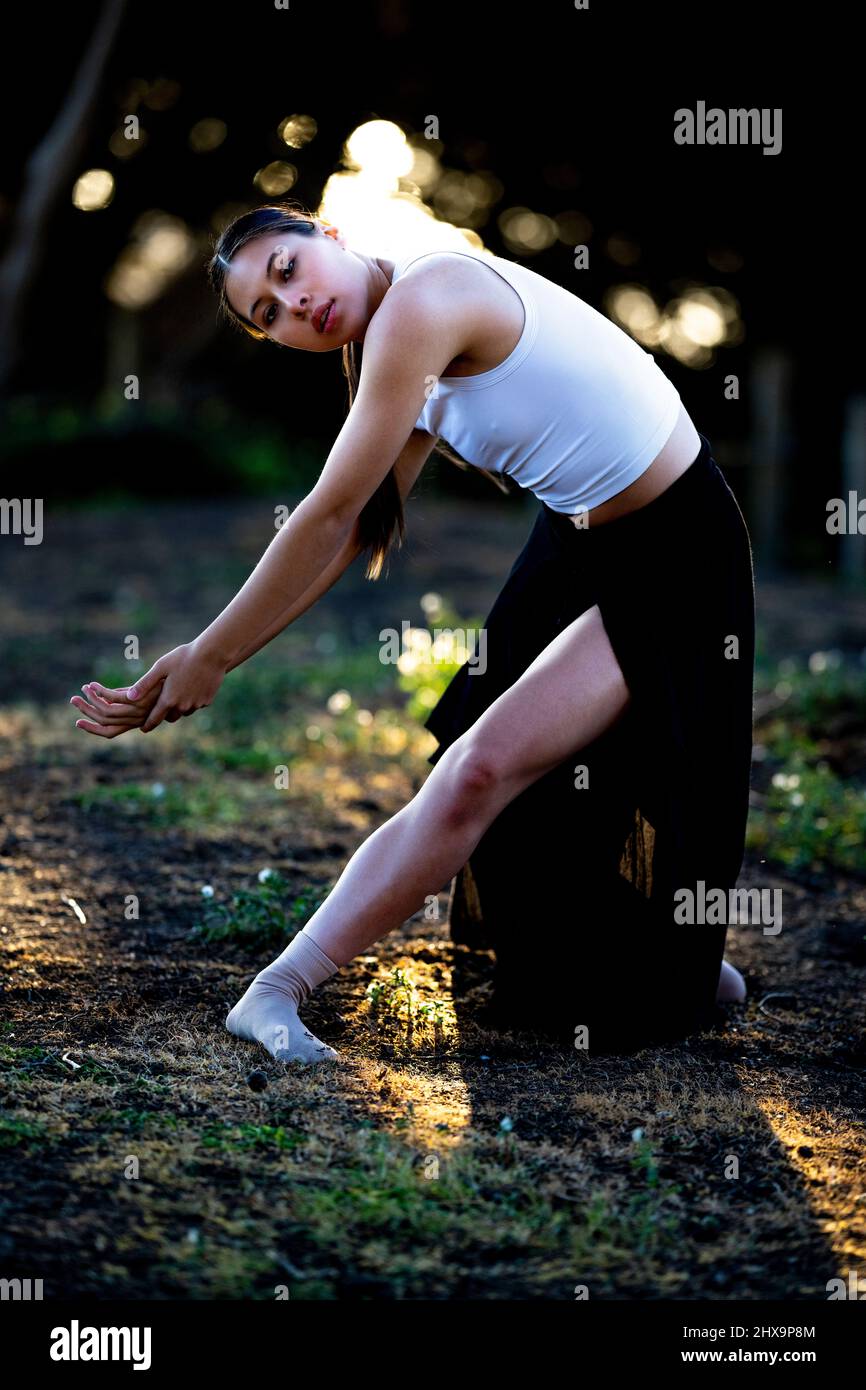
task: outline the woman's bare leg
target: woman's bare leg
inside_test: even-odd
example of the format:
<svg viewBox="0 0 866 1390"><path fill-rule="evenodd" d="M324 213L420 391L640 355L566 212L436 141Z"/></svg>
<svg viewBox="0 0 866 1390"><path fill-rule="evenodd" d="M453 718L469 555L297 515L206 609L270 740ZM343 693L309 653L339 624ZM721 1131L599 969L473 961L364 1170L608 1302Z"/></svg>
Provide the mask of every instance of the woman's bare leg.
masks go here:
<svg viewBox="0 0 866 1390"><path fill-rule="evenodd" d="M493 820L517 795L569 755L595 740L623 714L631 698L596 606L571 623L539 655L518 680L486 709L473 726L445 751L414 798L364 842L349 861L334 889L304 928L333 961L343 965L421 908L427 895L440 892L465 863Z"/></svg>

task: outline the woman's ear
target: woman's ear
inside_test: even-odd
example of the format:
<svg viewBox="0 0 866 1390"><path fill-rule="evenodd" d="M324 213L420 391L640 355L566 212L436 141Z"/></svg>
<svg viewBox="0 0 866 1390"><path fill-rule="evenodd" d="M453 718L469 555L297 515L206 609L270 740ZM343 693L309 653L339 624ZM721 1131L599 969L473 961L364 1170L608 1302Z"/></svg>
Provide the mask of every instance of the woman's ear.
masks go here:
<svg viewBox="0 0 866 1390"><path fill-rule="evenodd" d="M339 245L345 249L345 237L340 233L338 228L334 226L322 218L318 218L317 220L323 232Z"/></svg>

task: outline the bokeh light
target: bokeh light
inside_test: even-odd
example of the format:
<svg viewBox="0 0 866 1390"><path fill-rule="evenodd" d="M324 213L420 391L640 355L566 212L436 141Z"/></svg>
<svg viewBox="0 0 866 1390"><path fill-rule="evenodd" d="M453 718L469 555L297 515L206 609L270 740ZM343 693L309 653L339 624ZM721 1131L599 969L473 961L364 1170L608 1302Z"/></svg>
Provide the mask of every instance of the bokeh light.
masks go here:
<svg viewBox="0 0 866 1390"><path fill-rule="evenodd" d="M532 255L547 249L558 240L558 228L553 218L530 210L524 207L515 207L503 211L498 218L497 224L506 246L508 250L516 255Z"/></svg>
<svg viewBox="0 0 866 1390"><path fill-rule="evenodd" d="M642 286L633 283L619 285L608 291L604 299L604 311L646 348L663 350L684 364L696 369L703 369L715 361L714 349L721 346L733 346L741 341L744 333L739 303L730 292L721 287L690 284L661 310L652 295Z"/></svg>
<svg viewBox="0 0 866 1390"><path fill-rule="evenodd" d="M188 142L194 153L207 153L217 148L225 141L227 134L227 124L219 118L209 117L201 119L194 124L189 133Z"/></svg>
<svg viewBox="0 0 866 1390"><path fill-rule="evenodd" d="M196 240L183 220L161 211L151 210L137 220L128 243L121 253L105 280L104 287L108 298L118 306L128 309L141 309L158 298L173 280L189 266L195 254Z"/></svg>
<svg viewBox="0 0 866 1390"><path fill-rule="evenodd" d="M148 144L148 133L139 123L135 138L128 138L124 125L119 127L112 132L108 142L109 151L116 159L127 160L142 150Z"/></svg>
<svg viewBox="0 0 866 1390"><path fill-rule="evenodd" d="M315 119L308 115L292 115L281 122L278 128L278 134L285 144L294 149L300 148L314 138L318 128Z"/></svg>
<svg viewBox="0 0 866 1390"><path fill-rule="evenodd" d="M604 298L604 309L611 319L627 331L646 347L656 347L660 338L662 316L652 295L640 285L627 284L614 287Z"/></svg>
<svg viewBox="0 0 866 1390"><path fill-rule="evenodd" d="M479 251L484 249L479 236L468 226L459 227L446 217L436 217L431 207L422 202L422 193L432 200L445 173L439 161L436 142L419 138L414 145L396 123L375 119L356 128L346 141L343 157L345 168L333 174L327 181L316 214L344 234L350 247L358 253L397 260L414 250L461 249L468 244ZM479 200L489 198L490 183L484 175L470 186ZM460 199L461 211L470 207L465 199Z"/></svg>
<svg viewBox="0 0 866 1390"><path fill-rule="evenodd" d="M73 188L72 199L74 206L83 211L101 210L109 205L114 195L115 183L113 176L107 169L93 168L80 175Z"/></svg>
<svg viewBox="0 0 866 1390"><path fill-rule="evenodd" d="M625 267L629 267L635 264L640 260L641 254L640 247L633 239L621 234L613 234L608 237L604 247L606 255L617 264Z"/></svg>
<svg viewBox="0 0 866 1390"><path fill-rule="evenodd" d="M284 161L273 161L256 172L253 182L267 197L277 197L286 194L294 185L298 176L298 171L294 166Z"/></svg>
<svg viewBox="0 0 866 1390"><path fill-rule="evenodd" d="M584 213L574 209L567 209L557 214L554 218L559 240L570 247L588 245L593 235L593 226L590 220Z"/></svg>
<svg viewBox="0 0 866 1390"><path fill-rule="evenodd" d="M381 120L372 120L355 129L346 141L344 158L349 166L363 172L365 179L371 182L378 181L384 186L390 186L395 178L408 174L414 162L414 158L403 131L393 122Z"/></svg>

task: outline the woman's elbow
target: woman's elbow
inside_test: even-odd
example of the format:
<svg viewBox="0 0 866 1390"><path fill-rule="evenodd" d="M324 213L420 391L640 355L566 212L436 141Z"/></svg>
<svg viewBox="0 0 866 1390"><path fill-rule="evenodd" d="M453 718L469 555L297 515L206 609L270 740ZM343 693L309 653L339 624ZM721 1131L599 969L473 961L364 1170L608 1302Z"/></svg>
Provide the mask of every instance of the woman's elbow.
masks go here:
<svg viewBox="0 0 866 1390"><path fill-rule="evenodd" d="M358 524L359 516L358 506L348 501L342 502L319 493L314 487L301 504L306 513L315 521L318 526L331 532L337 537L345 539L353 533Z"/></svg>

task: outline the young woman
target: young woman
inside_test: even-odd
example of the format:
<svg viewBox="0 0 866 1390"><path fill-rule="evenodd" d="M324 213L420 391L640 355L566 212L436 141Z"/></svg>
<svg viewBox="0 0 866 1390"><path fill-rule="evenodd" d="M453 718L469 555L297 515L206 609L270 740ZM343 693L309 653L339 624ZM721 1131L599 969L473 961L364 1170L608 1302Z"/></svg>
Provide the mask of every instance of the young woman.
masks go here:
<svg viewBox="0 0 866 1390"><path fill-rule="evenodd" d="M225 314L256 338L316 353L342 349L352 406L316 484L290 515L235 598L197 639L167 653L127 691L85 686L77 727L107 738L138 726L147 732L212 703L225 676L310 608L364 548L371 552L368 577L378 577L395 531L404 536L402 505L440 436L493 477L504 471L541 501L538 520L488 620L488 674L459 673L428 722L441 742L419 794L359 846L329 896L276 960L259 973L225 1020L231 1034L263 1045L274 1057L314 1062L338 1055L304 1028L297 1010L310 991L441 892L517 808L532 805L538 844L571 872L572 943L583 933L584 995L575 1027L618 990L632 1008L700 1027L717 999L743 999L743 978L722 959L726 926L674 919L675 893L734 887L743 855L751 750L754 596L751 548L740 508L675 389L648 352L580 298L518 263L471 250L414 253L395 262L353 251L337 229L284 202L243 214L222 232L208 270ZM556 917L522 922L521 947L527 980L540 957L549 977L562 976L562 903L550 905ZM558 779L554 815L530 799ZM592 977L592 942L606 942L610 960ZM508 894L508 862L494 869ZM354 353L363 344L360 378Z"/></svg>

